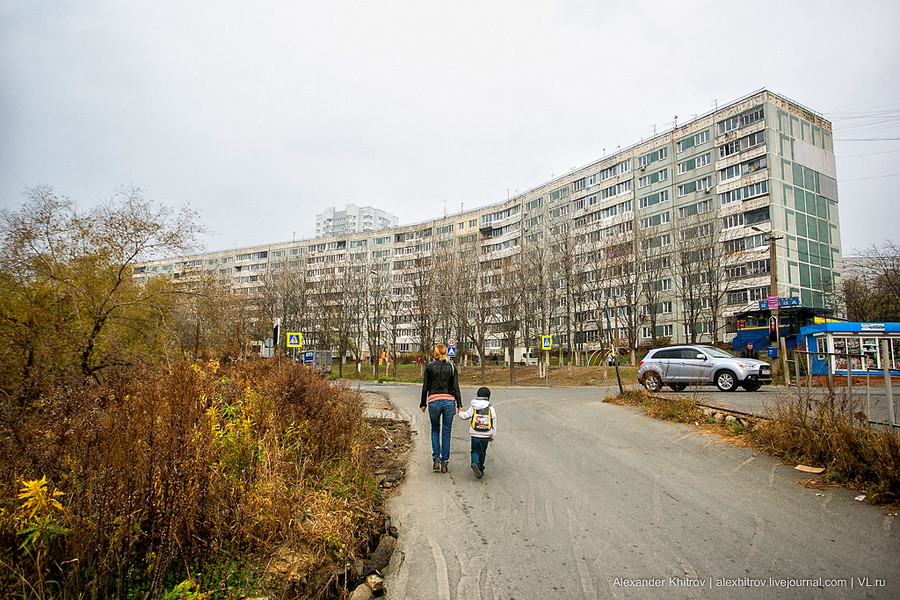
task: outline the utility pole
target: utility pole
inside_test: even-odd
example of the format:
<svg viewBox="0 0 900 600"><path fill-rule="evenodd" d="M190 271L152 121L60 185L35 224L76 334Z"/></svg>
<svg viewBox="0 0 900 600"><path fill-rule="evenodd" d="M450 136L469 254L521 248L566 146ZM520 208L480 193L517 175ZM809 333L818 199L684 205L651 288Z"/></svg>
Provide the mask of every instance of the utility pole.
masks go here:
<svg viewBox="0 0 900 600"><path fill-rule="evenodd" d="M774 231L769 231L768 234L770 267L770 285L769 298L774 300L774 306L771 311L771 318L774 318L774 325L775 341L781 360L782 372L785 372L785 380L788 385L790 384L787 366L787 359L785 355L786 349L784 341L780 334L780 319L779 308L780 304L778 296L777 275L777 258L776 241L783 238L783 236L777 236ZM779 362L777 359L773 364L773 376L778 370ZM751 229L760 233L767 233L755 226L750 226Z"/></svg>
<svg viewBox="0 0 900 600"><path fill-rule="evenodd" d="M770 297L775 297L775 305L772 314L775 320L775 328L776 342L782 368L781 371L784 373L786 385L790 385L790 375L787 367L786 346L784 340L780 334L780 300L778 296L777 275L777 250L776 241L783 238L783 236L778 236L771 230L768 235L770 263ZM776 359L775 363L776 365L780 362Z"/></svg>
<svg viewBox="0 0 900 600"><path fill-rule="evenodd" d="M768 237L769 243L770 273L770 297L775 297L776 301L773 314L775 318L776 328L776 335L780 340L779 329L779 302L777 301L778 293L777 282L776 241L777 237L775 236L774 232L770 232Z"/></svg>

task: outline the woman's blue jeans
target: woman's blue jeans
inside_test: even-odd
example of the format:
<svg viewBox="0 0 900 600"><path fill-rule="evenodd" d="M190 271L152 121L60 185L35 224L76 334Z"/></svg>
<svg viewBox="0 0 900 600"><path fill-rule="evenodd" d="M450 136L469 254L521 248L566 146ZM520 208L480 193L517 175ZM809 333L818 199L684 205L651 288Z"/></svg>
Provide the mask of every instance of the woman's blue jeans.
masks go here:
<svg viewBox="0 0 900 600"><path fill-rule="evenodd" d="M433 457L433 462L440 462L442 466L446 466L449 460L452 422L456 412L456 403L452 400L438 400L427 403L431 424L431 437Z"/></svg>

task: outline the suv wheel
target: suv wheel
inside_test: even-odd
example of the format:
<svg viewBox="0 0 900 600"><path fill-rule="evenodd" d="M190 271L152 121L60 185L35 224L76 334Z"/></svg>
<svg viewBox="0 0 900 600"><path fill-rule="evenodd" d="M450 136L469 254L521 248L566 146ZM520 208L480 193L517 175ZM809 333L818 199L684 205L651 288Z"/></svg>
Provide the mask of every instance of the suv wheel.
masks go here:
<svg viewBox="0 0 900 600"><path fill-rule="evenodd" d="M644 387L648 390L652 392L656 392L661 390L662 386L662 382L660 376L656 373L651 371L646 374L643 379L642 383Z"/></svg>
<svg viewBox="0 0 900 600"><path fill-rule="evenodd" d="M737 382L734 375L731 371L723 370L717 373L715 377L715 383L719 390L727 392L735 391L737 387Z"/></svg>

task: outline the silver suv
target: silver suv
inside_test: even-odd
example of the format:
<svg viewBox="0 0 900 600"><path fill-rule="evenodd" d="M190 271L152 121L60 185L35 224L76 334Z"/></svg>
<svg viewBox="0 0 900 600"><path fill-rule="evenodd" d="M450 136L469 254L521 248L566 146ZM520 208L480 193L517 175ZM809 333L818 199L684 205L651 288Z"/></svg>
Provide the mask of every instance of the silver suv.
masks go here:
<svg viewBox="0 0 900 600"><path fill-rule="evenodd" d="M710 346L692 346L684 345L652 349L640 363L638 371L638 381L650 391L660 391L665 384L678 393L690 385L702 385L715 384L721 391L734 391L739 385L748 391L756 391L764 384L771 384L771 366L766 362L754 359L736 358L723 350Z"/></svg>

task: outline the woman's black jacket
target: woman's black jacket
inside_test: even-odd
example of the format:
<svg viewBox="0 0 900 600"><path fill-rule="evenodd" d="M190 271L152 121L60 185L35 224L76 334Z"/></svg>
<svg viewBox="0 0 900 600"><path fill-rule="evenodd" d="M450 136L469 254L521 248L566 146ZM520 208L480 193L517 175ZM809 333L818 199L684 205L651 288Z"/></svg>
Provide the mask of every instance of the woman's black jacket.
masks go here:
<svg viewBox="0 0 900 600"><path fill-rule="evenodd" d="M420 407L426 407L428 396L434 394L449 394L453 396L458 408L462 408L461 394L459 389L457 371L455 366L448 361L439 360L435 360L426 366L421 396Z"/></svg>

